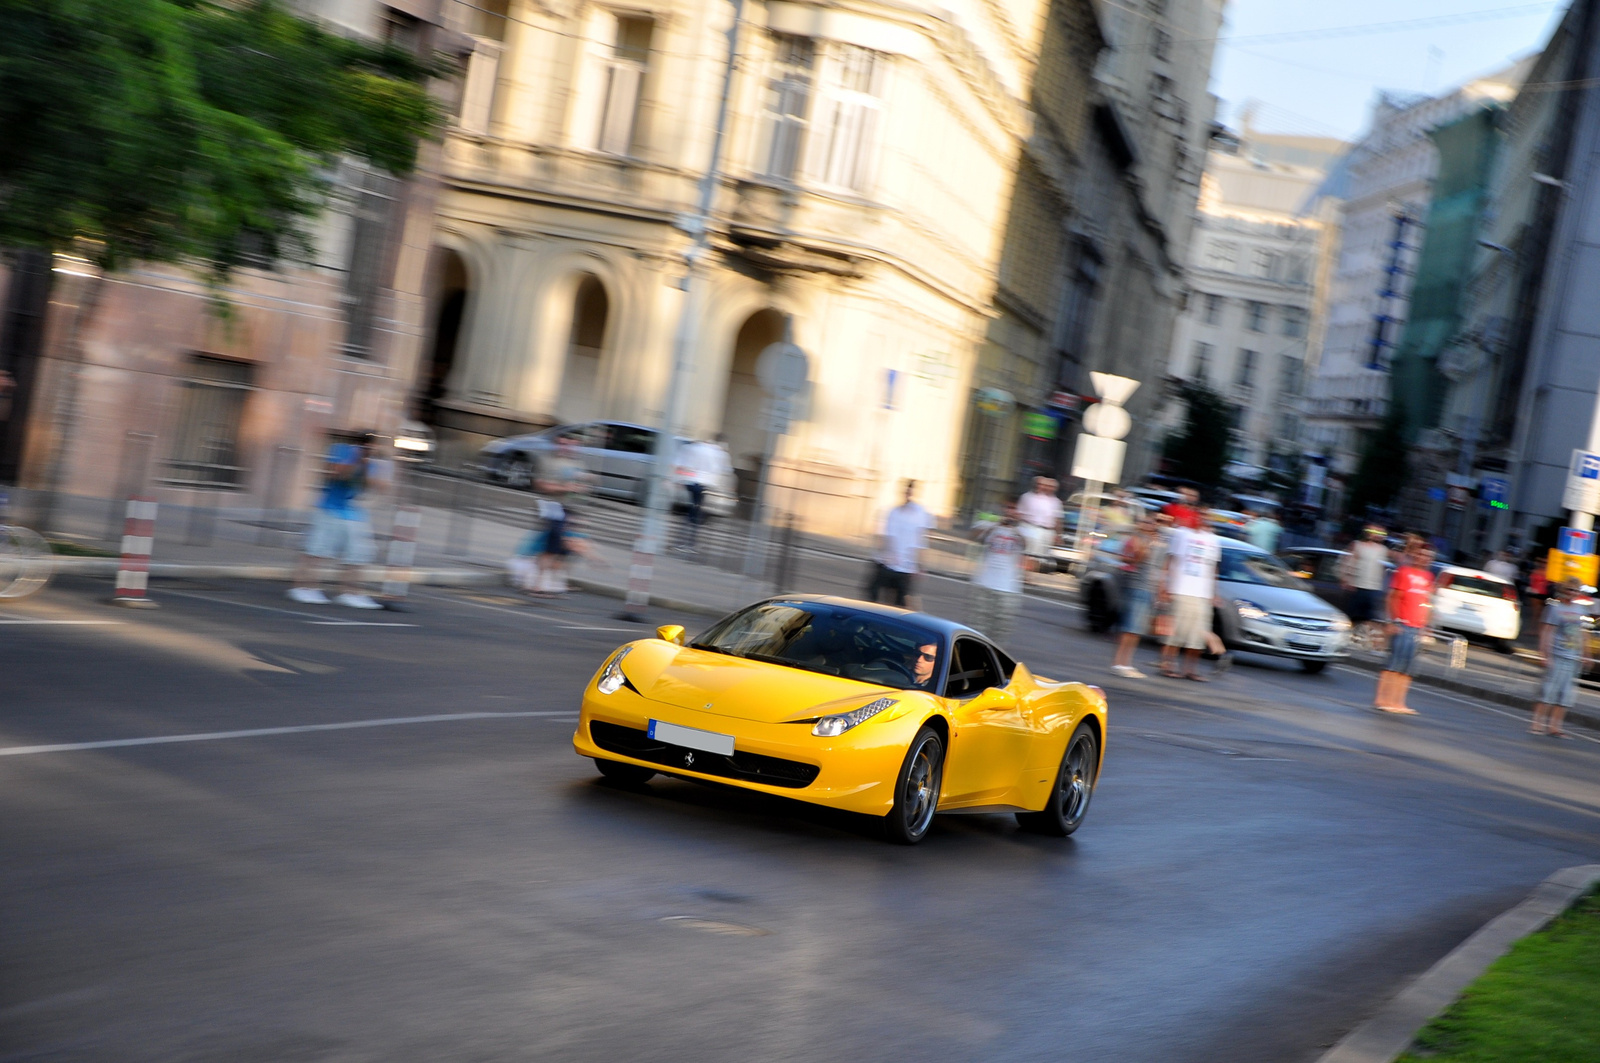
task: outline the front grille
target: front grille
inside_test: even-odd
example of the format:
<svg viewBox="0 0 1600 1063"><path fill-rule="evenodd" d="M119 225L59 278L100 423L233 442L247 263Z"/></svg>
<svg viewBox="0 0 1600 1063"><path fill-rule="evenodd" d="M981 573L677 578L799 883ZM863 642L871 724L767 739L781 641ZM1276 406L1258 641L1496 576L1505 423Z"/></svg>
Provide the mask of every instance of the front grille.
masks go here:
<svg viewBox="0 0 1600 1063"><path fill-rule="evenodd" d="M818 766L790 760L737 750L728 756L661 742L650 738L648 731L592 720L589 726L591 738L600 749L676 769L687 769L701 774L790 788L803 788L815 780L820 770ZM692 755L692 764L684 762Z"/></svg>
<svg viewBox="0 0 1600 1063"><path fill-rule="evenodd" d="M1332 629L1332 621L1327 619L1292 616L1281 614L1272 614L1272 619L1278 624L1296 629L1308 631L1326 631Z"/></svg>

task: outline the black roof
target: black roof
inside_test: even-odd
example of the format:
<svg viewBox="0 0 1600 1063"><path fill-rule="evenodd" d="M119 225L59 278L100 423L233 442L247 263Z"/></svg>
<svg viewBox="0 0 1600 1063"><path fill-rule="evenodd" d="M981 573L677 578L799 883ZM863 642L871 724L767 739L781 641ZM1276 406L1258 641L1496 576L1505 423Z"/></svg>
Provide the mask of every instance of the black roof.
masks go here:
<svg viewBox="0 0 1600 1063"><path fill-rule="evenodd" d="M830 595L812 594L788 594L771 596L763 601L782 602L814 602L897 619L910 619L947 637L952 637L958 634L977 636L987 642L992 641L970 627L942 617L899 607Z"/></svg>

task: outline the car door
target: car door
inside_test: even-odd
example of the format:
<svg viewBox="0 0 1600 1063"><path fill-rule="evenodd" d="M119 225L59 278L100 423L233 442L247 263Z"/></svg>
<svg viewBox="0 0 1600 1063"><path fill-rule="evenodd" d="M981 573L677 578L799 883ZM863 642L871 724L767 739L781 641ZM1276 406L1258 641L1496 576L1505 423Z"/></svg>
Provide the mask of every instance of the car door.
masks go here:
<svg viewBox="0 0 1600 1063"><path fill-rule="evenodd" d="M952 716L952 732L943 783L943 803L953 807L1002 803L1009 797L1019 778L1030 746L1031 732L1016 696L1011 690L995 656L985 642L969 635L955 638L944 692Z"/></svg>
<svg viewBox="0 0 1600 1063"><path fill-rule="evenodd" d="M657 434L655 430L634 425L618 423L613 425L611 449L607 457L607 471L617 496L643 503L654 456Z"/></svg>

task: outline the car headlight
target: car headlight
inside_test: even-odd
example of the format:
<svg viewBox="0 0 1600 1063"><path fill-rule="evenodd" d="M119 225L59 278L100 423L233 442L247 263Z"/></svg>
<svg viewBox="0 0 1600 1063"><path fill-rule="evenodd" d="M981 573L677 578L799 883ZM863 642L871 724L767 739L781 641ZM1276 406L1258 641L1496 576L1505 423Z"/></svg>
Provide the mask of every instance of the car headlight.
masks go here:
<svg viewBox="0 0 1600 1063"><path fill-rule="evenodd" d="M425 452L432 448L431 442L424 438L413 436L396 436L393 444L396 449L414 452Z"/></svg>
<svg viewBox="0 0 1600 1063"><path fill-rule="evenodd" d="M1348 631L1351 627L1351 622L1347 617L1341 614L1333 619L1330 623L1330 628L1335 631Z"/></svg>
<svg viewBox="0 0 1600 1063"><path fill-rule="evenodd" d="M825 716L819 719L813 728L812 735L820 737L836 737L898 703L898 699L885 697L879 699L849 713Z"/></svg>
<svg viewBox="0 0 1600 1063"><path fill-rule="evenodd" d="M628 646L621 649L604 667L596 684L597 691L602 694L610 695L626 684L627 680L621 668L621 662L631 652L632 646Z"/></svg>
<svg viewBox="0 0 1600 1063"><path fill-rule="evenodd" d="M1255 603L1242 599L1236 599L1234 603L1238 611L1239 616L1243 619L1255 621L1270 620L1270 614L1264 609Z"/></svg>

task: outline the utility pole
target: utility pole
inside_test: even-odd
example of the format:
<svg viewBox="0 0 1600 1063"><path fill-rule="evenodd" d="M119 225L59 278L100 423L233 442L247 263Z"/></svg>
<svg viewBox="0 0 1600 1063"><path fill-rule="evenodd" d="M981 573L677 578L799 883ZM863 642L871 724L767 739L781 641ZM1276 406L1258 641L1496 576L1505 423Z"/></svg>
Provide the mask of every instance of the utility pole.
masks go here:
<svg viewBox="0 0 1600 1063"><path fill-rule="evenodd" d="M681 311L673 342L673 361L667 389L667 398L649 479L645 517L631 564L628 597L619 618L641 623L648 600L654 558L664 548L672 471L676 457L677 426L682 417L686 389L693 376L697 325L702 285L701 262L709 246L710 217L720 177L720 161L737 58L737 48L743 0L732 0L732 17L727 33L727 53L710 157L699 185L695 212L680 217L677 224L692 237L684 253L684 274L679 285L684 293Z"/></svg>

